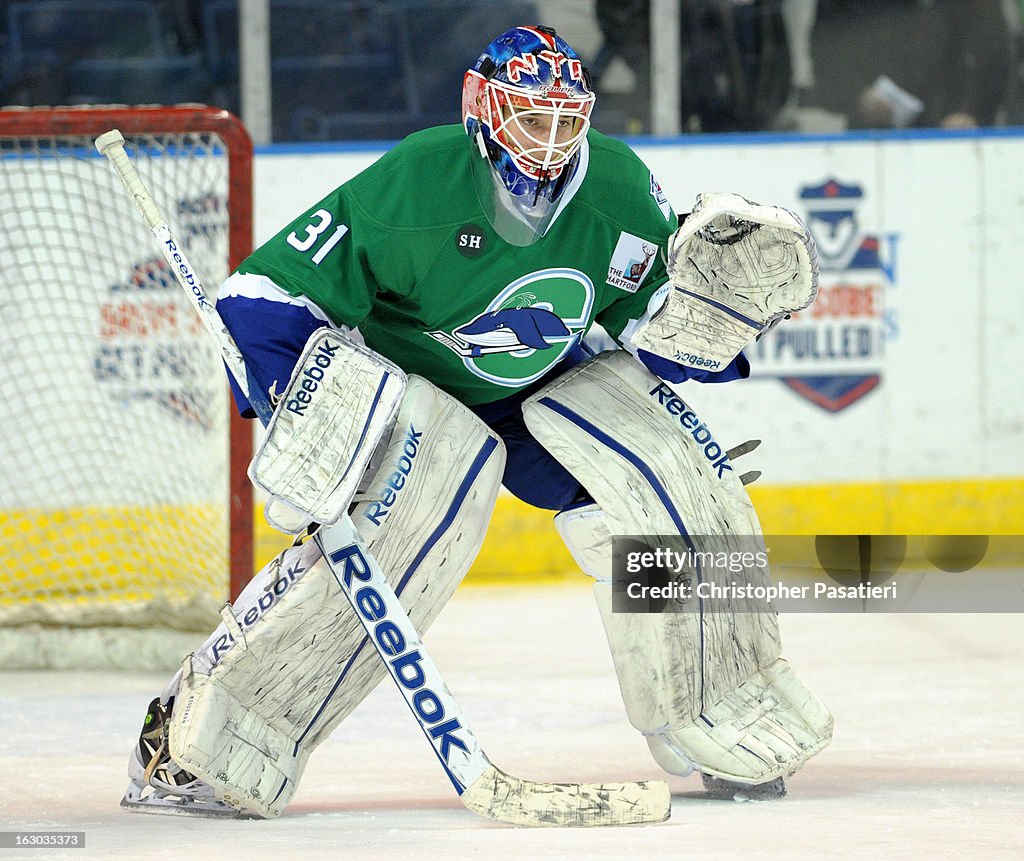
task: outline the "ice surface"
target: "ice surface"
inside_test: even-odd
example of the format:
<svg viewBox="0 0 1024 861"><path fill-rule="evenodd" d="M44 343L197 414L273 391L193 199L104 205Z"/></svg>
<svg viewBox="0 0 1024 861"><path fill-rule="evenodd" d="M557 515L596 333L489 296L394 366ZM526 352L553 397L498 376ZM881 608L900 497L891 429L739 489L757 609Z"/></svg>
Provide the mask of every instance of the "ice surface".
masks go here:
<svg viewBox="0 0 1024 861"><path fill-rule="evenodd" d="M387 680L314 755L294 802L276 821L217 821L125 813L117 805L126 784L125 764L146 706L166 680L161 676L128 673L0 672L0 830L85 831L85 849L9 851L11 858L268 859L530 858L783 859L1024 858L1024 735L1020 727L1024 708L1024 616L1005 614L791 615L781 617L785 655L837 717L833 744L789 782L789 796L783 801L741 804L703 799L699 777L672 778L673 817L660 825L607 829L515 829L479 818L462 807L399 696ZM518 776L545 781L607 781L663 777L624 714L599 620L585 583L574 586L467 587L459 592L425 639L494 764Z"/></svg>

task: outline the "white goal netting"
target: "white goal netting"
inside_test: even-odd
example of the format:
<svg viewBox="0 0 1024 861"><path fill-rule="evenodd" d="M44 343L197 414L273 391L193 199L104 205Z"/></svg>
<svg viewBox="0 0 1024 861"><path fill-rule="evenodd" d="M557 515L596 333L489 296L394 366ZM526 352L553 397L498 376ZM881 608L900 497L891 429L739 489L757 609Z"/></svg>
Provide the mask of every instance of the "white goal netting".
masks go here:
<svg viewBox="0 0 1024 861"><path fill-rule="evenodd" d="M218 350L201 325L108 162L94 150L94 131L26 135L0 131L0 460L0 666L163 663L180 661L181 653L146 659L141 631L206 632L214 625L229 588L229 398ZM228 274L229 192L227 146L216 133L183 128L173 131L125 133L129 153L197 270L212 288Z"/></svg>

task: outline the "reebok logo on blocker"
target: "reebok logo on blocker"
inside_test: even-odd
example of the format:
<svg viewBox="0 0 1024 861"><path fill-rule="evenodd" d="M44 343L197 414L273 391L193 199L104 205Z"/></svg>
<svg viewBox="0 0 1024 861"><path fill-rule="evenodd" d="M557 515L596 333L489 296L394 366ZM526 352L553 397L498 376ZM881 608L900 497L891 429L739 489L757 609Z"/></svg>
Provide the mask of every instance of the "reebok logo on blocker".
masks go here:
<svg viewBox="0 0 1024 861"><path fill-rule="evenodd" d="M295 392L295 396L287 401L285 407L288 411L302 417L312 401L314 393L320 388L326 372L331 365L340 346L340 343L332 345L324 339L301 372L301 387Z"/></svg>

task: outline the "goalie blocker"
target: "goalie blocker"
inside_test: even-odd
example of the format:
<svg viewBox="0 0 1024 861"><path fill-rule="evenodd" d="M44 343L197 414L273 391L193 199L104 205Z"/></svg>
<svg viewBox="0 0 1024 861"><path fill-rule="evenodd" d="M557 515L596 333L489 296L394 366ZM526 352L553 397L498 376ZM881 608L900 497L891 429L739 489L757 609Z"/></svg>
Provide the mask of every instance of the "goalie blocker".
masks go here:
<svg viewBox="0 0 1024 861"><path fill-rule="evenodd" d="M403 370L377 353L347 339L334 329L320 328L310 336L250 466L250 480L269 495L265 516L272 526L290 534L297 534L311 522L333 524L346 512L382 436L392 424L407 383Z"/></svg>
<svg viewBox="0 0 1024 861"><path fill-rule="evenodd" d="M629 719L644 735L657 762L668 772L684 776L692 770L740 784L764 784L794 773L831 740L833 718L783 659L776 614L760 602L739 600L708 613L704 602L668 603L663 613L633 614L612 612L612 535L715 536L715 548L727 551L749 549L737 537L762 536L753 506L725 450L691 407L623 351L596 356L531 397L522 408L529 430L585 487L595 502L556 515L557 529L582 569L597 580L594 589ZM767 567L747 567L742 573L718 572L731 580L769 584Z"/></svg>

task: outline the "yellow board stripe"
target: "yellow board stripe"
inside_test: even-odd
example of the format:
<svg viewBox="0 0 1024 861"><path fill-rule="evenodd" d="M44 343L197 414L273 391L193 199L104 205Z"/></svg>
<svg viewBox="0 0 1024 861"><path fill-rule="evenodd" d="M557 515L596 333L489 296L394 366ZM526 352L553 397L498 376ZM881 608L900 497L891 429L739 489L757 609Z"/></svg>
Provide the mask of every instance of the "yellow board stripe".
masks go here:
<svg viewBox="0 0 1024 861"><path fill-rule="evenodd" d="M964 534L1017 535L1024 532L1024 477L993 479L923 480L897 482L751 487L749 491L765 534L796 535L825 534L870 534L955 535Z"/></svg>
<svg viewBox="0 0 1024 861"><path fill-rule="evenodd" d="M776 486L752 485L749 489L765 535L878 535L893 534L916 535L1020 535L1024 530L1024 478L1011 478ZM483 547L467 578L468 583L551 581L579 576L577 566L558 536L553 523L554 512L533 508L504 493L499 498ZM264 525L262 514L257 514L257 555L264 563L288 544L288 540Z"/></svg>
<svg viewBox="0 0 1024 861"><path fill-rule="evenodd" d="M207 525L216 521L217 511L202 506L167 506L156 508L90 507L58 511L0 511L0 609L53 600L71 601L76 604L149 601L158 596L171 604L190 601L197 591L217 595L224 587L207 567L216 553ZM750 491L765 535L973 535L1019 535L1024 533L1024 478L1001 478L751 487ZM483 547L468 577L469 583L544 581L579 577L576 566L553 526L553 512L532 508L506 494L501 495ZM257 512L257 567L261 567L291 541L268 527ZM128 564L118 548L130 543L148 545L150 558ZM178 572L171 580L152 577L159 570ZM192 524L190 538L183 524Z"/></svg>

